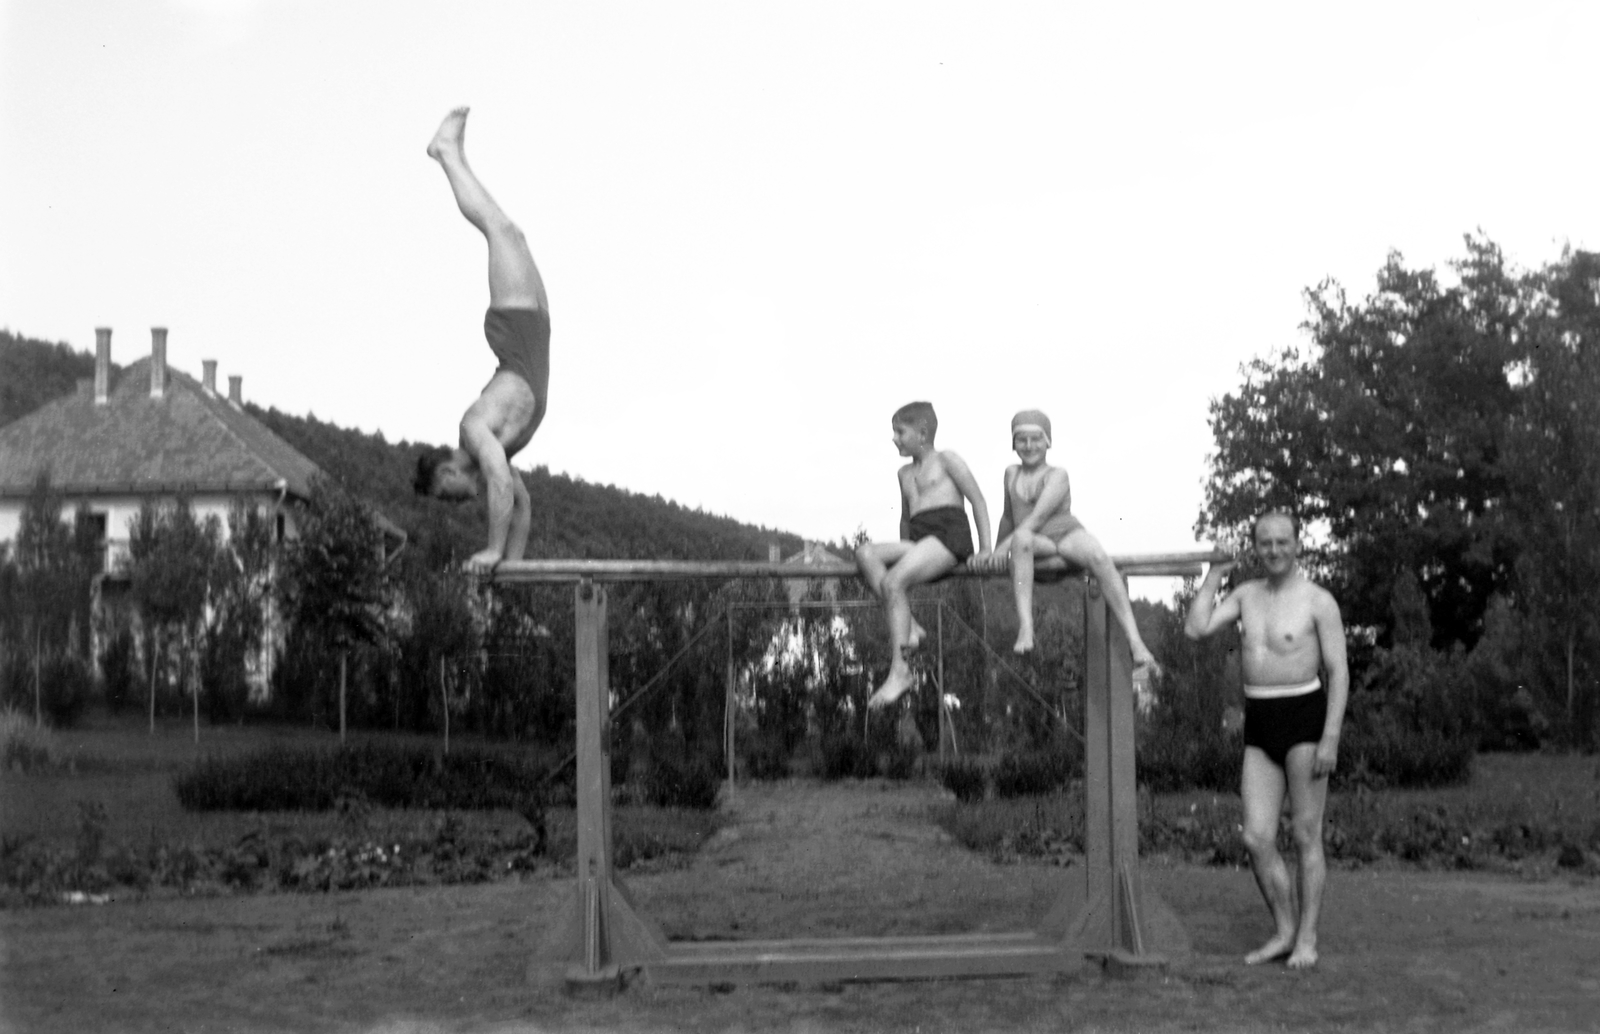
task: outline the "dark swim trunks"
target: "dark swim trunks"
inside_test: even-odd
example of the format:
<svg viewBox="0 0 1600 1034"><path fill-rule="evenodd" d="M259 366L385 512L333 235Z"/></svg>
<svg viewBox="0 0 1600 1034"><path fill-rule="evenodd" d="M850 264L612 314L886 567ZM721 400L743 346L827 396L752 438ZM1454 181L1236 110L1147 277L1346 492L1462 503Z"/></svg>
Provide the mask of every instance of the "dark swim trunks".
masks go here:
<svg viewBox="0 0 1600 1034"><path fill-rule="evenodd" d="M912 515L909 520L910 537L913 542L932 536L944 545L955 557L958 563L966 561L974 552L966 510L962 505L930 508Z"/></svg>
<svg viewBox="0 0 1600 1034"><path fill-rule="evenodd" d="M1327 707L1327 692L1324 687L1313 691L1293 696L1264 699L1245 698L1244 745L1259 747L1279 768L1284 767L1289 749L1301 743L1318 743L1322 737Z"/></svg>
<svg viewBox="0 0 1600 1034"><path fill-rule="evenodd" d="M484 324L486 339L500 363L496 372L507 371L527 382L536 399L536 409L530 429L537 429L546 412L549 369L550 321L544 309L489 309L486 313Z"/></svg>

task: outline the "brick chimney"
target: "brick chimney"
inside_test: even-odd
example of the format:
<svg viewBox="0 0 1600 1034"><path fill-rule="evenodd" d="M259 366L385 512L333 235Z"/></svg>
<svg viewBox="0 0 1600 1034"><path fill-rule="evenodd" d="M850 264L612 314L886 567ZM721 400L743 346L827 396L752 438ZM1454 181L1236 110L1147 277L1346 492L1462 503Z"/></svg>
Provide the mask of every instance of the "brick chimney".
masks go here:
<svg viewBox="0 0 1600 1034"><path fill-rule="evenodd" d="M96 329L96 358L93 388L93 397L95 405L104 405L108 403L110 355L112 329L103 327Z"/></svg>
<svg viewBox="0 0 1600 1034"><path fill-rule="evenodd" d="M150 398L161 399L164 395L167 379L166 347L167 341L167 327L153 327L151 331L152 337L152 345L150 371Z"/></svg>
<svg viewBox="0 0 1600 1034"><path fill-rule="evenodd" d="M228 400L237 407L242 407L242 375L230 375L228 379L229 385Z"/></svg>
<svg viewBox="0 0 1600 1034"><path fill-rule="evenodd" d="M203 371L202 386L208 394L214 395L216 391L216 375L217 361L213 359L202 360Z"/></svg>

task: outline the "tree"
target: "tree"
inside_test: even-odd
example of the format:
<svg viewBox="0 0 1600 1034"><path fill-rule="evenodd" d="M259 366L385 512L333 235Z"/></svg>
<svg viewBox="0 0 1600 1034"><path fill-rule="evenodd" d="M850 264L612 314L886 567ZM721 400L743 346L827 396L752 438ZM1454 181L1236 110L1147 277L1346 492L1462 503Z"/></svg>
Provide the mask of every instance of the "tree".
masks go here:
<svg viewBox="0 0 1600 1034"><path fill-rule="evenodd" d="M1355 306L1334 283L1307 293L1312 350L1285 350L1273 361L1257 360L1245 368L1246 384L1209 406L1216 449L1197 532L1225 541L1243 541L1254 516L1268 507L1287 507L1316 533L1306 560L1337 594L1351 624L1372 628L1386 642L1396 573L1415 572L1430 612L1435 647L1476 643L1490 595L1509 585L1517 553L1513 534L1498 517L1508 491L1502 447L1519 400L1507 376L1525 303L1525 289L1506 272L1499 249L1484 240L1467 239L1468 257L1455 265L1461 283L1444 289L1431 271L1408 270L1396 253L1379 273L1377 293Z"/></svg>
<svg viewBox="0 0 1600 1034"><path fill-rule="evenodd" d="M149 730L155 732L156 701L161 681L159 676L168 649L176 649L180 689L190 687L195 711L195 738L198 743L198 682L194 680L194 655L203 635L207 603L219 567L223 562L220 523L214 516L198 522L188 497L180 496L169 506L146 499L130 527L128 572L131 583L131 594L146 628L150 671L149 688Z"/></svg>
<svg viewBox="0 0 1600 1034"><path fill-rule="evenodd" d="M339 689L340 741L345 735L348 662L351 649L379 641L385 633L383 615L388 602L389 587L386 569L384 535L374 513L362 502L323 479L313 486L310 499L299 520L299 536L284 547L282 573L278 586L287 618L303 629L314 624L338 652L340 667Z"/></svg>
<svg viewBox="0 0 1600 1034"><path fill-rule="evenodd" d="M80 518L72 526L61 520L64 499L53 488L47 472L40 472L23 510L15 544L15 581L9 595L15 606L14 634L31 659L32 691L36 722L42 723L46 707L68 718L80 707L88 670L78 649L79 631L86 631L89 580L95 540L88 535L89 522ZM46 666L62 676L47 695L44 676ZM57 689L73 697L57 701Z"/></svg>
<svg viewBox="0 0 1600 1034"><path fill-rule="evenodd" d="M1555 684L1574 741L1595 743L1600 649L1600 253L1569 252L1535 277L1533 311L1519 366L1521 408L1508 436L1509 512L1521 534L1515 597L1524 613L1523 635L1541 643L1547 676L1535 670L1533 680Z"/></svg>
<svg viewBox="0 0 1600 1034"><path fill-rule="evenodd" d="M269 512L238 499L230 506L228 546L218 552L209 587L210 615L201 649L200 664L208 717L213 724L242 716L247 694L245 675L246 657L261 646L271 585L272 567L275 555L273 523Z"/></svg>

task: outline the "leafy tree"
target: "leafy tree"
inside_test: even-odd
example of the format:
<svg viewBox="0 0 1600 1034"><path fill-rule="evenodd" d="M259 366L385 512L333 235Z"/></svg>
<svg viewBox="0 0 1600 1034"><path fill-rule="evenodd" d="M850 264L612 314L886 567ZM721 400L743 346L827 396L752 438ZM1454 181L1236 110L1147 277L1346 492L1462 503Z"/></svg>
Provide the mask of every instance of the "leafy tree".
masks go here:
<svg viewBox="0 0 1600 1034"><path fill-rule="evenodd" d="M199 687L194 677L194 656L202 641L207 602L223 558L220 522L213 516L199 522L188 497L180 496L167 505L146 499L130 526L128 572L131 583L131 594L146 628L149 667L149 729L154 734L156 702L168 653L176 653L179 689L190 688L195 712L195 735L198 742Z"/></svg>
<svg viewBox="0 0 1600 1034"><path fill-rule="evenodd" d="M298 519L299 535L283 548L282 573L277 585L287 618L299 627L314 628L338 653L340 669L339 698L341 740L345 731L347 669L351 652L362 645L378 643L385 635L384 613L390 601L383 530L369 506L323 479L313 487L310 500Z"/></svg>
<svg viewBox="0 0 1600 1034"><path fill-rule="evenodd" d="M1333 283L1309 292L1311 351L1285 350L1272 361L1258 359L1245 368L1245 385L1210 405L1215 446L1198 533L1224 541L1244 541L1252 518L1267 507L1286 507L1319 534L1306 560L1331 586L1351 623L1372 628L1387 642L1395 576L1414 571L1430 612L1434 646L1476 642L1489 596L1507 586L1514 570L1515 538L1497 516L1508 489L1502 448L1518 399L1505 371L1516 356L1515 334L1525 292L1505 270L1499 250L1486 241L1467 239L1468 257L1455 265L1461 283L1445 289L1431 271L1408 270L1396 253L1379 272L1377 292L1361 304L1351 304Z"/></svg>
<svg viewBox="0 0 1600 1034"><path fill-rule="evenodd" d="M1533 278L1533 307L1528 334L1522 339L1521 408L1508 436L1508 509L1521 541L1515 597L1524 613L1523 635L1543 647L1530 681L1559 687L1558 699L1575 740L1593 743L1597 735L1597 680L1600 676L1600 253L1570 252Z"/></svg>
<svg viewBox="0 0 1600 1034"><path fill-rule="evenodd" d="M248 655L262 646L275 552L273 519L269 512L238 499L229 508L227 546L218 551L209 584L210 615L201 649L200 666L208 719L213 724L242 717L248 693L245 669Z"/></svg>

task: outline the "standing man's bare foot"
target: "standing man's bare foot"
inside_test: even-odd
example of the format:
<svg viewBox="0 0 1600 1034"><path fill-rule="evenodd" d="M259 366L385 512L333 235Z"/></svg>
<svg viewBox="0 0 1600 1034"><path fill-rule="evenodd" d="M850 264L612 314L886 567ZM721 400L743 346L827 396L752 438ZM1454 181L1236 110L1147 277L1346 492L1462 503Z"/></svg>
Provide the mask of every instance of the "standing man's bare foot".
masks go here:
<svg viewBox="0 0 1600 1034"><path fill-rule="evenodd" d="M470 109L466 107L458 107L450 112L442 122L426 150L429 157L440 161L447 152L457 155L461 154L464 146L464 131L466 119Z"/></svg>
<svg viewBox="0 0 1600 1034"><path fill-rule="evenodd" d="M868 707L872 709L880 708L894 702L910 688L910 671L902 664L892 666L888 677L868 701Z"/></svg>
<svg viewBox="0 0 1600 1034"><path fill-rule="evenodd" d="M1013 647L1013 652L1018 655L1024 655L1032 651L1035 646L1032 627L1019 628L1019 635Z"/></svg>
<svg viewBox="0 0 1600 1034"><path fill-rule="evenodd" d="M1248 954L1244 960L1247 965L1254 965L1282 958L1289 955L1295 936L1294 931L1285 932L1281 931L1260 948Z"/></svg>
<svg viewBox="0 0 1600 1034"><path fill-rule="evenodd" d="M1314 943L1297 943L1286 961L1286 966L1290 969L1300 970L1314 967L1318 960L1318 954Z"/></svg>

